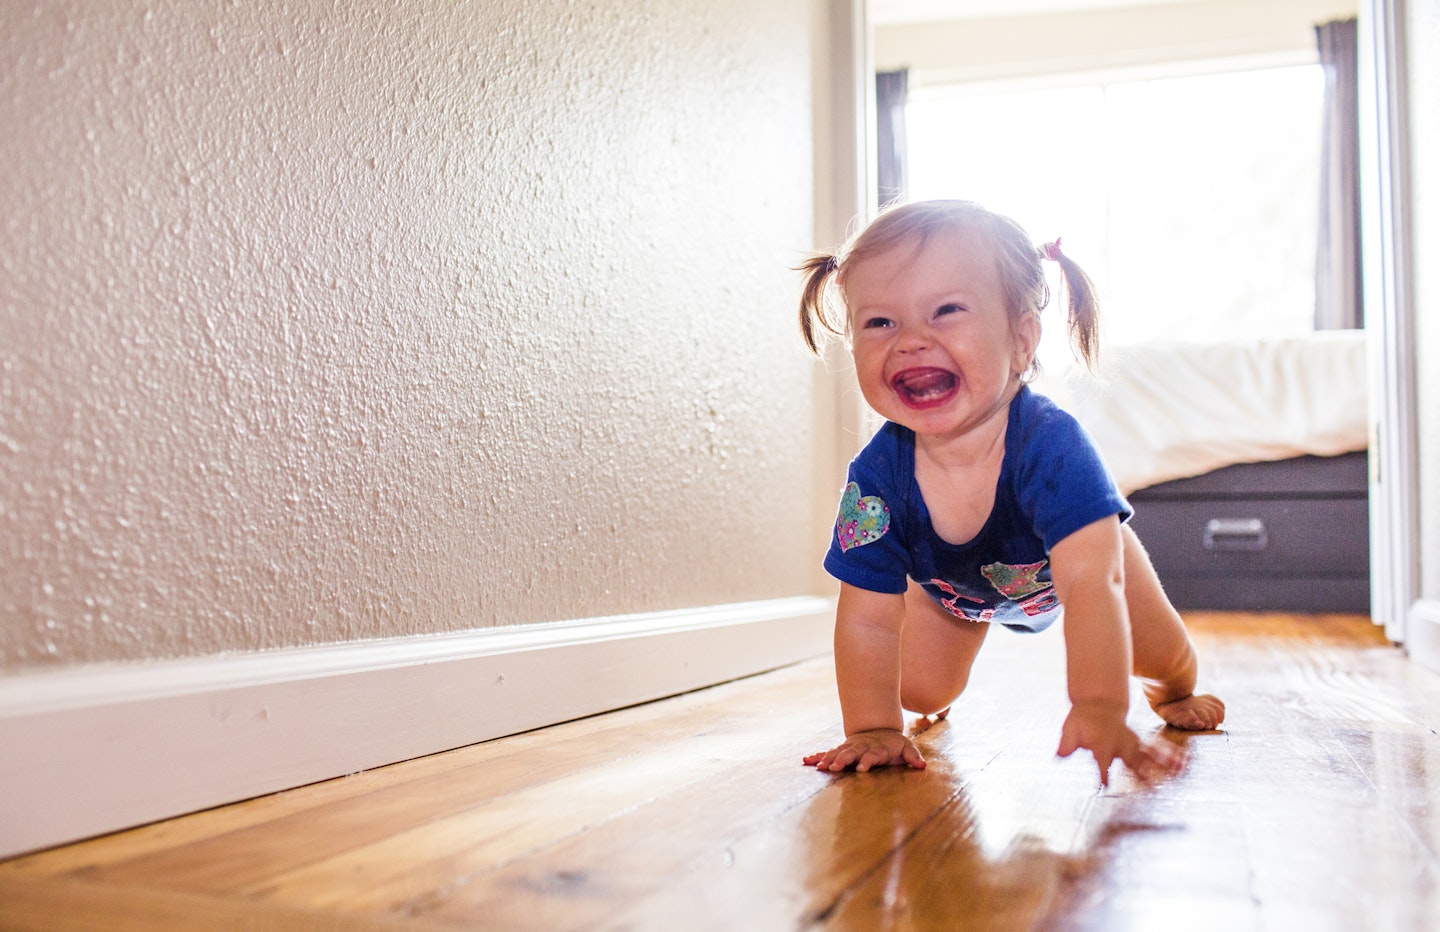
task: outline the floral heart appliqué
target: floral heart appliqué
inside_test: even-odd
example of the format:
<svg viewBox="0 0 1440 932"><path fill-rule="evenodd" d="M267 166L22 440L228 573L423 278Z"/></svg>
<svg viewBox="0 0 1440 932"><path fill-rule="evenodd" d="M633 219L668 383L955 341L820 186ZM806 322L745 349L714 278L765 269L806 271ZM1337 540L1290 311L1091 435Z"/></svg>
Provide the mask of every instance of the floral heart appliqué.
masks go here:
<svg viewBox="0 0 1440 932"><path fill-rule="evenodd" d="M1011 565L998 562L982 566L981 573L999 593L1012 600L1019 600L1051 587L1052 583L1038 578L1047 565L1047 560L1035 563Z"/></svg>
<svg viewBox="0 0 1440 932"><path fill-rule="evenodd" d="M888 506L877 496L862 496L858 485L851 481L844 490L837 520L837 536L842 552L879 540L890 528L890 516Z"/></svg>

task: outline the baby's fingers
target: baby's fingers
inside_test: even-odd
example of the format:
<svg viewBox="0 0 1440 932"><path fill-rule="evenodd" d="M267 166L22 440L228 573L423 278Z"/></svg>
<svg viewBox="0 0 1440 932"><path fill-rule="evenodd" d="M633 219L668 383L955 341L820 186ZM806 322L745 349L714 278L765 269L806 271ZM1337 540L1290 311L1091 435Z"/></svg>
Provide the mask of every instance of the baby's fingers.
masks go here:
<svg viewBox="0 0 1440 932"><path fill-rule="evenodd" d="M872 750L861 754L855 764L855 770L858 772L866 772L873 767L884 766L887 762L887 756L881 752Z"/></svg>
<svg viewBox="0 0 1440 932"><path fill-rule="evenodd" d="M820 770L829 770L838 769L833 766L846 749L842 747L822 752L813 753L803 758L803 763L807 766L812 766Z"/></svg>
<svg viewBox="0 0 1440 932"><path fill-rule="evenodd" d="M1114 760L1110 754L1098 751L1094 751L1094 755L1099 772L1102 786L1108 787L1108 782L1109 772Z"/></svg>
<svg viewBox="0 0 1440 932"><path fill-rule="evenodd" d="M912 744L907 744L902 752L903 762L910 767L916 769L924 769L926 766L926 762L920 751Z"/></svg>
<svg viewBox="0 0 1440 932"><path fill-rule="evenodd" d="M1185 761L1183 750L1166 742L1147 743L1138 741L1135 748L1123 758L1125 764L1142 783L1150 784L1176 775L1183 769Z"/></svg>

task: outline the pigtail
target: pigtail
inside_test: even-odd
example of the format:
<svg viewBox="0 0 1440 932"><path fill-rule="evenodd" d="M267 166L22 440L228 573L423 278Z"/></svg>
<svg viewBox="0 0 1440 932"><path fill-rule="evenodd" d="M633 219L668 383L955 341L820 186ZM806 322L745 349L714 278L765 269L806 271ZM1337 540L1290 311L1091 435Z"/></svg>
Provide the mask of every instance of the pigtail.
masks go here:
<svg viewBox="0 0 1440 932"><path fill-rule="evenodd" d="M1098 359L1099 341L1099 308L1094 285L1091 279L1077 263L1061 251L1059 239L1039 247L1040 257L1055 261L1060 268L1067 307L1067 321L1071 344L1074 351L1087 367L1093 370Z"/></svg>
<svg viewBox="0 0 1440 932"><path fill-rule="evenodd" d="M797 269L806 275L799 310L799 324L805 343L812 353L820 356L827 333L843 336L844 330L831 319L830 304L827 300L828 287L838 268L838 258L829 254L818 254L805 260Z"/></svg>

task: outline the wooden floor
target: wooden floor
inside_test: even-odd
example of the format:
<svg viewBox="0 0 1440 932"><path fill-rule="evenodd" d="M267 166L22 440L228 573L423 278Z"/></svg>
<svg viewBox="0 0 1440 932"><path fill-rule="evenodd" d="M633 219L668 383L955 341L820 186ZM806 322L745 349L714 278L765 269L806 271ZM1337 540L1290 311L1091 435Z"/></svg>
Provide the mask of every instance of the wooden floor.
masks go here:
<svg viewBox="0 0 1440 932"><path fill-rule="evenodd" d="M970 691L951 717L918 738L930 769L829 777L800 766L801 756L838 740L838 711L828 659L660 702L426 758L0 863L0 929L336 928L635 929L1437 929L1440 921L1440 677L1411 664L1363 618L1193 614L1188 620L1202 653L1204 684L1229 702L1224 732L1161 735L1189 748L1188 771L1159 788L1139 789L1124 776L1101 793L1091 761L1053 757L1065 706L1059 633L1028 637L996 631L982 650ZM1160 723L1143 707L1132 716L1138 729L1155 734Z"/></svg>

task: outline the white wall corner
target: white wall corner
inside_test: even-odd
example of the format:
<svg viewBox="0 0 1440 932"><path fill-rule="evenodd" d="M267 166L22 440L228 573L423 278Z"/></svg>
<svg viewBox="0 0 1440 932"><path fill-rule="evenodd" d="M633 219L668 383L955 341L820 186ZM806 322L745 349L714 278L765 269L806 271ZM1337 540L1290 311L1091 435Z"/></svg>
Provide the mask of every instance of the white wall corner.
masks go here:
<svg viewBox="0 0 1440 932"><path fill-rule="evenodd" d="M819 597L797 597L601 619L190 660L84 668L0 678L0 857L6 857L696 689L822 655L829 650L834 603Z"/></svg>
<svg viewBox="0 0 1440 932"><path fill-rule="evenodd" d="M1407 616L1405 650L1411 658L1427 668L1440 672L1440 600L1421 599L1412 603Z"/></svg>

